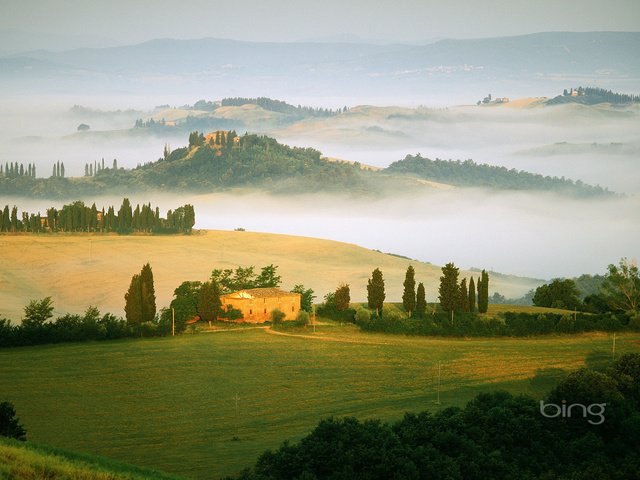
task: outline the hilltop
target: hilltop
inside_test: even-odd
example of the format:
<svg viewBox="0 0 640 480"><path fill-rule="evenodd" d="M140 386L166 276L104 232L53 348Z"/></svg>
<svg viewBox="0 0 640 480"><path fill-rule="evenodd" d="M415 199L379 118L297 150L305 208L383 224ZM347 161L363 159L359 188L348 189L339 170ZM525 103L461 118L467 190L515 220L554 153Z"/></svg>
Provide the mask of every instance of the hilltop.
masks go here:
<svg viewBox="0 0 640 480"><path fill-rule="evenodd" d="M290 147L268 136L252 134L237 135L235 131L218 131L206 135L196 132L190 133L188 146L171 151L165 149L164 158L129 169L112 167L86 165L84 177L65 178L64 173L48 178L36 178L30 168L7 162L4 174L0 173L0 194L37 198L70 199L99 195L126 194L133 191L208 193L241 188L280 194L320 192L366 195L397 195L446 188L448 184L465 187L487 187L495 189L549 191L582 196L608 194L606 190L566 179L539 175L476 164L472 161L435 160L437 168L426 168L430 160L408 156L384 169L377 169L355 162L340 161L323 157L320 151L312 148Z"/></svg>
<svg viewBox="0 0 640 480"><path fill-rule="evenodd" d="M16 320L21 317L23 308L30 299L52 296L57 313L82 312L89 305L96 305L101 311L122 314L124 306L124 294L133 274L149 261L153 269L159 308L169 304L175 288L184 280L206 280L214 268L234 268L238 266L277 264L287 290L300 283L315 291L319 301L342 282L351 284L352 301L365 301L366 285L373 269L379 266L384 273L389 301L399 301L402 293L402 284L407 267L412 264L416 270L416 278L425 283L428 301L434 301L441 271L439 266L377 252L352 244L312 238L264 233L225 231L203 231L187 236L135 236L60 234L34 236L0 235L0 247L4 265L0 273L0 315ZM490 291L498 291L508 297L515 298L542 284L543 280L503 275L492 275ZM472 272L460 272L467 277Z"/></svg>

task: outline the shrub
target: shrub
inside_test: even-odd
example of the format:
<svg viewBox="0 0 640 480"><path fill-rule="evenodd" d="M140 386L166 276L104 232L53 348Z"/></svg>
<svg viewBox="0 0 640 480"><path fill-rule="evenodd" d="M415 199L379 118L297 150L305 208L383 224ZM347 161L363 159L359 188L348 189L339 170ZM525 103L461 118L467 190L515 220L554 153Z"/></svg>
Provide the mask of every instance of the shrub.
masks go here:
<svg viewBox="0 0 640 480"><path fill-rule="evenodd" d="M286 316L286 314L279 309L275 308L271 313L271 319L273 324L276 325L282 322Z"/></svg>
<svg viewBox="0 0 640 480"><path fill-rule="evenodd" d="M371 312L368 310L362 307L361 307L356 310L355 315L355 323L360 326L362 326L370 321L371 317Z"/></svg>
<svg viewBox="0 0 640 480"><path fill-rule="evenodd" d="M305 326L309 324L310 318L309 313L303 310L301 310L298 314L296 321L297 326Z"/></svg>
<svg viewBox="0 0 640 480"><path fill-rule="evenodd" d="M17 439L17 440L26 441L26 431L20 423L18 418L15 417L16 413L13 404L9 402L2 402L0 405L0 436Z"/></svg>

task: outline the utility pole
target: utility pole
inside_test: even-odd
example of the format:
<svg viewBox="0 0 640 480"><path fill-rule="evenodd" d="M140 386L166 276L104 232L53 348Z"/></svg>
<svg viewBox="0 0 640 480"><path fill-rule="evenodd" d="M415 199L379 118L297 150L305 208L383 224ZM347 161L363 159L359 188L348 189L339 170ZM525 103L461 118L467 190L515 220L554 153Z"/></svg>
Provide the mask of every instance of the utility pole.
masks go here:
<svg viewBox="0 0 640 480"><path fill-rule="evenodd" d="M175 311L174 307L171 308L172 312L172 336L175 336Z"/></svg>
<svg viewBox="0 0 640 480"><path fill-rule="evenodd" d="M312 318L313 332L315 335L316 329L316 308L314 304L312 307Z"/></svg>

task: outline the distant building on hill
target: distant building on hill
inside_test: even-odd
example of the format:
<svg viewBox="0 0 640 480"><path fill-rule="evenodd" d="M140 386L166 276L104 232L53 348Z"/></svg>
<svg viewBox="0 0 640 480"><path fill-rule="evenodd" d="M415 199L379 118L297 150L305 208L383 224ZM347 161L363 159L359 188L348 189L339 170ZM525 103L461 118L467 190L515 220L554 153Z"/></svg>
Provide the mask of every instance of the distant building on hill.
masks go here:
<svg viewBox="0 0 640 480"><path fill-rule="evenodd" d="M301 301L301 294L289 292L276 288L255 288L237 291L226 295L221 295L220 299L223 307L230 305L235 309L241 310L244 318L241 321L249 323L262 323L271 320L271 312L277 308L286 314L285 320L291 320L295 319L300 311Z"/></svg>

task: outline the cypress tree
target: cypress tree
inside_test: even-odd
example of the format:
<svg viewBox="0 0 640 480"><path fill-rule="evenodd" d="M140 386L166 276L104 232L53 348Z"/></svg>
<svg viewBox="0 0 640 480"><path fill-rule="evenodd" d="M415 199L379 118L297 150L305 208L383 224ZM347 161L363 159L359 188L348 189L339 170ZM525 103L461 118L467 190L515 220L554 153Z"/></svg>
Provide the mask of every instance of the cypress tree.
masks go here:
<svg viewBox="0 0 640 480"><path fill-rule="evenodd" d="M379 268L376 268L372 273L372 278L368 280L367 291L368 306L372 309L375 309L378 316L380 316L385 298L385 292L383 276Z"/></svg>
<svg viewBox="0 0 640 480"><path fill-rule="evenodd" d="M63 179L65 176L65 169L63 161L60 166L60 175Z"/></svg>
<svg viewBox="0 0 640 480"><path fill-rule="evenodd" d="M18 231L18 218L17 214L18 210L16 206L13 206L12 210L11 211L11 216L10 221L11 227L10 227L12 232L14 232Z"/></svg>
<svg viewBox="0 0 640 480"><path fill-rule="evenodd" d="M476 296L475 285L473 276L470 278L468 292L469 306L469 310L470 312L474 312L476 307Z"/></svg>
<svg viewBox="0 0 640 480"><path fill-rule="evenodd" d="M414 311L416 307L415 275L415 271L413 266L409 266L406 271L405 280L403 284L404 288L402 299L404 308L410 317Z"/></svg>
<svg viewBox="0 0 640 480"><path fill-rule="evenodd" d="M336 290L334 294L334 299L335 305L337 310L342 311L347 310L350 305L350 288L348 284L341 284Z"/></svg>
<svg viewBox="0 0 640 480"><path fill-rule="evenodd" d="M142 322L142 309L141 284L140 275L136 274L132 278L129 288L125 296L125 313L126 319L129 324L139 326Z"/></svg>
<svg viewBox="0 0 640 480"><path fill-rule="evenodd" d="M481 282L479 282L478 297L478 311L481 313L486 313L488 309L488 305L489 279L488 273L484 270L482 270L481 277Z"/></svg>
<svg viewBox="0 0 640 480"><path fill-rule="evenodd" d="M469 299L468 294L467 281L465 277L461 282L459 288L459 302L460 300L459 309L460 311L467 312L469 311Z"/></svg>
<svg viewBox="0 0 640 480"><path fill-rule="evenodd" d="M208 322L211 326L211 322L217 319L221 310L221 304L219 288L216 282L212 280L208 282L203 283L198 293L197 308L198 313L201 319Z"/></svg>
<svg viewBox="0 0 640 480"><path fill-rule="evenodd" d="M1 224L2 230L6 232L10 230L11 223L10 222L10 216L9 209L8 205L5 205L2 216L2 220Z"/></svg>
<svg viewBox="0 0 640 480"><path fill-rule="evenodd" d="M140 275L140 282L142 305L142 322L151 322L155 318L156 312L156 303L153 274L149 262L143 266Z"/></svg>
<svg viewBox="0 0 640 480"><path fill-rule="evenodd" d="M425 289L423 283L419 283L418 285L416 299L416 315L419 317L424 317L426 313L426 296Z"/></svg>
<svg viewBox="0 0 640 480"><path fill-rule="evenodd" d="M440 278L439 295L440 304L443 310L447 312L451 312L455 310L457 305L458 293L459 288L458 281L459 269L451 262L445 265L442 269L443 274Z"/></svg>

